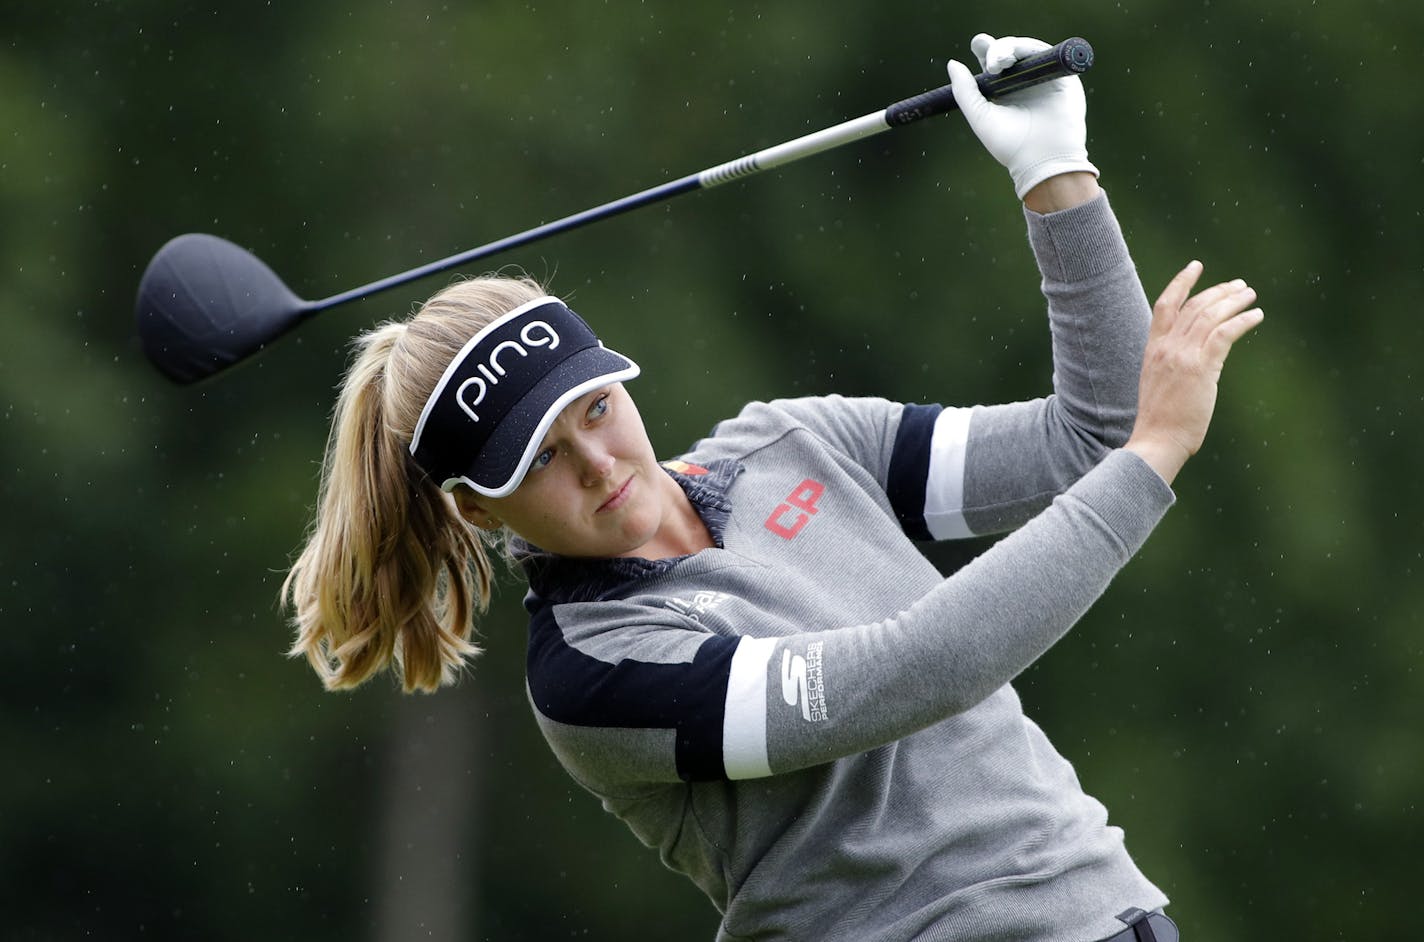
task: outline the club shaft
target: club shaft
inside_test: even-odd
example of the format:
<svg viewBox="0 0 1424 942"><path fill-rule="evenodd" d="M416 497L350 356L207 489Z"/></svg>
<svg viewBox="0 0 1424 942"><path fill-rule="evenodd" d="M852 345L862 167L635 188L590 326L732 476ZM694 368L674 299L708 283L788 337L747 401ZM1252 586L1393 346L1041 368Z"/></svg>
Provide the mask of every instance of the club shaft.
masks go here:
<svg viewBox="0 0 1424 942"><path fill-rule="evenodd" d="M363 298L456 267L680 195L738 180L935 115L953 110L956 106L951 86L946 85L890 105L884 109L713 166L703 170L388 277L320 300L307 302L302 310L308 314ZM1086 41L1074 37L1024 60L998 76L978 75L977 82L985 96L993 98L1066 75L1084 72L1092 63L1093 53Z"/></svg>
<svg viewBox="0 0 1424 942"><path fill-rule="evenodd" d="M312 312L352 301L452 268L507 251L568 231L682 194L723 184L789 163L891 129L881 111L803 136L612 201L486 244L312 303L307 308Z"/></svg>
<svg viewBox="0 0 1424 942"><path fill-rule="evenodd" d="M321 300L309 302L305 309L311 313L352 301L443 271L486 257L526 245L573 229L700 188L699 174L692 174L489 243Z"/></svg>

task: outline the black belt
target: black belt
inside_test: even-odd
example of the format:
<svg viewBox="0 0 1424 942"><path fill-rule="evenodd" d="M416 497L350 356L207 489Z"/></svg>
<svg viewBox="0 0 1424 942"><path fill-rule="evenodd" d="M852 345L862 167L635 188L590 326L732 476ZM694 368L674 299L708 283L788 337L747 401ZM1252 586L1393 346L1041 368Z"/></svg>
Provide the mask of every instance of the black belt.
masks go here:
<svg viewBox="0 0 1424 942"><path fill-rule="evenodd" d="M1127 924L1127 928L1102 942L1179 942L1179 932L1174 922L1163 913L1149 913L1133 908L1115 917Z"/></svg>

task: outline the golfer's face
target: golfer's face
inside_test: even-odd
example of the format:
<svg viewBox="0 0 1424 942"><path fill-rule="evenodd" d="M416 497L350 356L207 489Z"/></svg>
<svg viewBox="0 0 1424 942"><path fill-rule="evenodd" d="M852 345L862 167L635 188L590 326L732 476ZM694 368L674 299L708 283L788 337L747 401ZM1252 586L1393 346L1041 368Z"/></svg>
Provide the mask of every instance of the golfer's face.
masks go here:
<svg viewBox="0 0 1424 942"><path fill-rule="evenodd" d="M613 384L580 397L563 410L546 435L528 473L518 488L506 498L480 498L479 505L534 545L560 555L590 557L632 555L655 535L662 518L665 476L659 468L638 411L622 384Z"/></svg>

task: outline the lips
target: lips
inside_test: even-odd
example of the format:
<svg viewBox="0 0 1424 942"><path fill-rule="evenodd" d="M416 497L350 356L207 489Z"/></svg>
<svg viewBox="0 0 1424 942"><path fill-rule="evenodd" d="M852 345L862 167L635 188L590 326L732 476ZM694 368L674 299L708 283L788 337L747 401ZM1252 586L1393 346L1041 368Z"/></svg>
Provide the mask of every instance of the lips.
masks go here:
<svg viewBox="0 0 1424 942"><path fill-rule="evenodd" d="M627 502L631 495L633 478L630 476L618 490L614 493L602 504L598 507L595 513L602 513L616 510Z"/></svg>

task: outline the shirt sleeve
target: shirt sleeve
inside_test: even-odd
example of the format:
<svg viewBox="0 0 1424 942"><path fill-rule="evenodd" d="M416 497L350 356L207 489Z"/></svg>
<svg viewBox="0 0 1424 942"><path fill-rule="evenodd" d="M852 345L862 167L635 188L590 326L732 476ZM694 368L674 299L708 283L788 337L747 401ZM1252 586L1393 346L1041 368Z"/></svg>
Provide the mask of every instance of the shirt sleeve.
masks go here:
<svg viewBox="0 0 1424 942"><path fill-rule="evenodd" d="M883 621L770 638L718 635L657 609L607 601L586 606L587 622L559 624L561 605L536 614L530 649L529 694L546 737L570 773L603 794L658 782L753 778L816 765L891 742L975 705L1018 675L1073 625L1145 539L1172 501L1171 491L1144 461L1118 450L1034 519L936 587L909 608Z"/></svg>
<svg viewBox="0 0 1424 942"><path fill-rule="evenodd" d="M1052 395L1011 404L954 408L907 407L893 447L892 466L914 472L900 475L902 493L896 504L907 533L919 539L954 539L1009 530L1024 523L1130 436L1136 415L1139 374L1150 321L1150 308L1120 228L1105 194L1084 205L1044 216L1025 209L1029 239L1040 270L1052 342ZM923 482L918 503L908 495Z"/></svg>
<svg viewBox="0 0 1424 942"><path fill-rule="evenodd" d="M526 676L528 694L546 737L566 768L587 785L596 780L604 791L613 783L710 780L724 777L724 726L731 678L741 639L710 633L665 610L626 601L551 605L533 614Z"/></svg>

